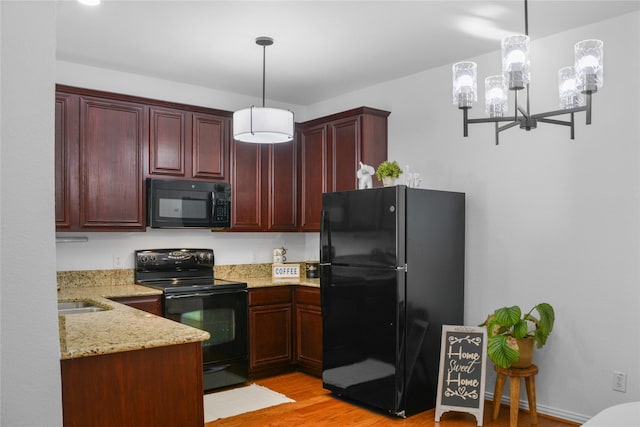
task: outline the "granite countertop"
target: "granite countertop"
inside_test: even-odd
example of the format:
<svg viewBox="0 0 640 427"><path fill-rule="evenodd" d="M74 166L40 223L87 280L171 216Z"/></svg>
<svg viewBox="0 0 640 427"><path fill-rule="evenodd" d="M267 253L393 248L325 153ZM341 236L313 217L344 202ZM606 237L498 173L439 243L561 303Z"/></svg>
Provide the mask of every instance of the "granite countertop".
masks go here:
<svg viewBox="0 0 640 427"><path fill-rule="evenodd" d="M88 270L58 272L58 301L70 301L85 300L108 310L88 313L59 315L59 327L61 359L67 359L171 345L202 341L209 339L210 333L112 301L108 298L153 295L162 295L160 290L134 284L132 270ZM238 281L246 282L249 289L276 286L299 285L319 288L319 279L302 278L293 282L274 282L270 275L270 265L259 265L220 266L221 278Z"/></svg>
<svg viewBox="0 0 640 427"><path fill-rule="evenodd" d="M74 288L62 288L58 293L58 301L85 300L109 310L90 313L59 315L59 327L61 359L67 359L171 345L202 341L210 337L210 333L112 301L108 297L158 295L162 292L142 286L132 285L100 286L90 286Z"/></svg>
<svg viewBox="0 0 640 427"><path fill-rule="evenodd" d="M320 288L320 279L314 279L300 278L299 282L289 282L285 281L281 282L274 282L271 277L260 277L258 278L230 278L227 280L241 281L246 282L249 289L256 288L279 286L299 285L302 286L315 287Z"/></svg>

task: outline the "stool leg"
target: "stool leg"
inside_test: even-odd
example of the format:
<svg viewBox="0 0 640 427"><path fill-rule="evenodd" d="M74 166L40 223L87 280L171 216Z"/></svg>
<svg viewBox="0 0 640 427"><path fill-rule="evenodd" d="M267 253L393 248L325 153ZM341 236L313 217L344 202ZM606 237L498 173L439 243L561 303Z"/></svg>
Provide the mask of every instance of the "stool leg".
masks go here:
<svg viewBox="0 0 640 427"><path fill-rule="evenodd" d="M519 406L520 386L520 377L511 377L510 380L510 427L517 427L518 419Z"/></svg>
<svg viewBox="0 0 640 427"><path fill-rule="evenodd" d="M525 378L526 392L527 392L531 421L532 424L537 424L537 414L536 399L535 380L535 376L530 376Z"/></svg>
<svg viewBox="0 0 640 427"><path fill-rule="evenodd" d="M501 402L501 399L505 382L506 376L503 374L498 373L496 379L493 401L493 409L492 420L496 420L498 416Z"/></svg>

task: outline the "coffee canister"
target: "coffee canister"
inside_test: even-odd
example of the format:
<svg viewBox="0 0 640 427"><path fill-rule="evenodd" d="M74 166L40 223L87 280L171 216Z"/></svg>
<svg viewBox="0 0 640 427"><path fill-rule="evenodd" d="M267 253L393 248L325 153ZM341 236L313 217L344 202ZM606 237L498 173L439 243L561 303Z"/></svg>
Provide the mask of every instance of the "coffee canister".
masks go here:
<svg viewBox="0 0 640 427"><path fill-rule="evenodd" d="M318 278L319 276L318 268L319 266L319 261L305 261L306 267L306 277L309 278Z"/></svg>

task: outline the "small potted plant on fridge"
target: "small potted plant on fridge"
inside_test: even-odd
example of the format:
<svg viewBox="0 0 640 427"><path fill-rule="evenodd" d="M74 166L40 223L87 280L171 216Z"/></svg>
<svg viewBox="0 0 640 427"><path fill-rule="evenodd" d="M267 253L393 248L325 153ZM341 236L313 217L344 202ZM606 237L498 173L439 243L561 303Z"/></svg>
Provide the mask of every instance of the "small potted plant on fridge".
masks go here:
<svg viewBox="0 0 640 427"><path fill-rule="evenodd" d="M395 180L402 174L402 170L396 161L390 161L386 160L380 164L376 170L376 175L378 179L382 181L384 186L391 186L395 185Z"/></svg>

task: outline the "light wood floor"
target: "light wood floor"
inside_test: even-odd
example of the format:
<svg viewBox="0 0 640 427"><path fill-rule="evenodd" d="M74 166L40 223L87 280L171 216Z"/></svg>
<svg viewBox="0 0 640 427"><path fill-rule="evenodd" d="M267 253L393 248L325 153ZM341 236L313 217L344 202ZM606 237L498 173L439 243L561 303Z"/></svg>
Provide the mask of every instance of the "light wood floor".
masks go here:
<svg viewBox="0 0 640 427"><path fill-rule="evenodd" d="M451 412L444 414L437 425L434 420L434 410L429 410L405 419L401 419L384 415L343 401L331 395L329 391L322 388L322 383L320 379L301 373L293 373L255 381L254 382L286 395L297 402L290 403L207 423L204 427L257 426L263 427L272 426L397 426L446 427L476 427L476 418L468 414ZM483 425L489 427L509 427L509 408L505 406L501 408L499 418L495 421L491 421L491 401L485 405ZM537 427L573 427L579 424L558 420L539 414ZM528 412L520 410L518 426L531 426Z"/></svg>

